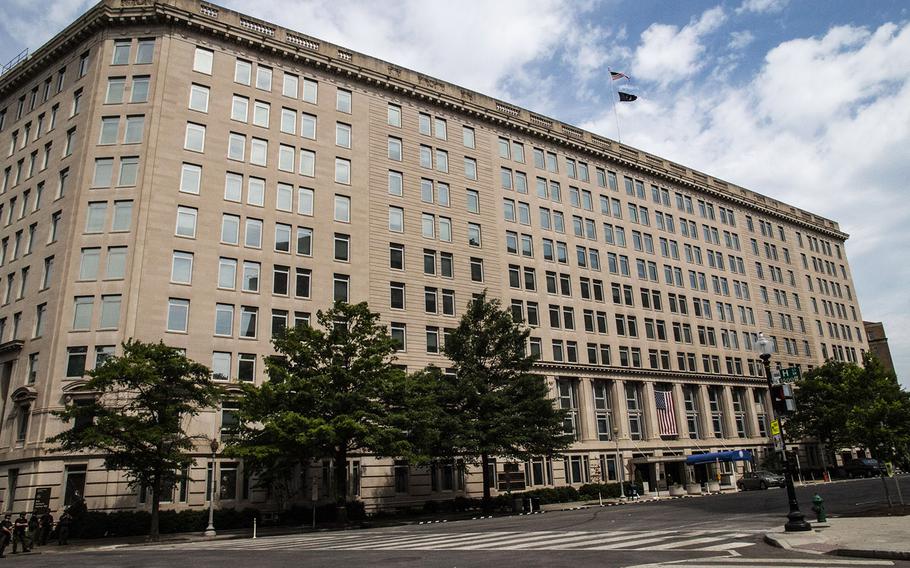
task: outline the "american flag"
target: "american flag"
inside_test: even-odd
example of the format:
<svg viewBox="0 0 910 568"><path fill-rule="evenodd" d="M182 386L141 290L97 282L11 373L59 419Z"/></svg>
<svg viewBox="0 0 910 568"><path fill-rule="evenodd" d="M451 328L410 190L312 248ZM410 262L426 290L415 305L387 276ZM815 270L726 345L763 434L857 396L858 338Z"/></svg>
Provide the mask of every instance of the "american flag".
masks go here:
<svg viewBox="0 0 910 568"><path fill-rule="evenodd" d="M659 426L660 436L673 436L678 435L678 432L675 417L675 409L671 391L655 390L655 400L657 411L657 418Z"/></svg>

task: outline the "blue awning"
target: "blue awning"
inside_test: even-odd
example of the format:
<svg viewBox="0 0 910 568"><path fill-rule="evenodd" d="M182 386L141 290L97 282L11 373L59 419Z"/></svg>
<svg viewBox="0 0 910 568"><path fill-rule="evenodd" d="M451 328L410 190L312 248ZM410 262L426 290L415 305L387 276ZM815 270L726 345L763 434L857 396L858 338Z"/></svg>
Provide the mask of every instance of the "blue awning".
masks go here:
<svg viewBox="0 0 910 568"><path fill-rule="evenodd" d="M749 461L753 459L752 452L748 450L738 450L734 451L729 451L709 453L691 455L686 458L686 465L695 465L707 463L713 463L719 461Z"/></svg>

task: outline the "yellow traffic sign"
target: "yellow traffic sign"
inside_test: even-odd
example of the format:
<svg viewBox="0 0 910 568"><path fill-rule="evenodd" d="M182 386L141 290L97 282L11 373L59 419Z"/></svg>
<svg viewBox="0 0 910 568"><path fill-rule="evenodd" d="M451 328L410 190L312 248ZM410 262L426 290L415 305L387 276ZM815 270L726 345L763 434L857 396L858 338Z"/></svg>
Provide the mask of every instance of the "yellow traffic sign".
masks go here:
<svg viewBox="0 0 910 568"><path fill-rule="evenodd" d="M780 426L778 420L773 420L770 427L772 436L775 436L780 435Z"/></svg>

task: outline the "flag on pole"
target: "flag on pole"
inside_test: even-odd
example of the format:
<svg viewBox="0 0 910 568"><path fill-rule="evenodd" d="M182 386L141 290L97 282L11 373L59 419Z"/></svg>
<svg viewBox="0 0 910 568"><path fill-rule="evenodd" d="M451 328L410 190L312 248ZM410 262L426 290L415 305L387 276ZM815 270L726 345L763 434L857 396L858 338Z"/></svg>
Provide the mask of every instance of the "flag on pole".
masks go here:
<svg viewBox="0 0 910 568"><path fill-rule="evenodd" d="M671 391L655 390L655 400L657 412L657 419L659 427L659 432L661 436L673 436L678 435L678 432L675 417L675 409Z"/></svg>
<svg viewBox="0 0 910 568"><path fill-rule="evenodd" d="M620 91L616 91L618 92L620 102L632 102L639 98L635 95Z"/></svg>
<svg viewBox="0 0 910 568"><path fill-rule="evenodd" d="M632 79L627 75L623 73L610 70L611 79L614 80L618 80L624 78L630 80Z"/></svg>

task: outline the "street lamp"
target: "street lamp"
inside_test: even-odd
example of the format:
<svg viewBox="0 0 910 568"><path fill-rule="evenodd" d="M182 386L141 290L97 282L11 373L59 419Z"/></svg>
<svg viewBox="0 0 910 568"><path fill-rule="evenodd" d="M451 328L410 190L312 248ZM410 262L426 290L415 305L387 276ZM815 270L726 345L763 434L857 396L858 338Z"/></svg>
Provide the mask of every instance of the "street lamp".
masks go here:
<svg viewBox="0 0 910 568"><path fill-rule="evenodd" d="M213 510L216 486L216 476L215 465L216 455L219 445L218 441L213 437L210 443L211 455L211 479L209 501L209 512L208 525L204 532L204 536L211 537L216 536L216 531L213 522Z"/></svg>
<svg viewBox="0 0 910 568"><path fill-rule="evenodd" d="M624 468L622 462L619 446L619 428L614 425L613 432L614 439L616 446L616 466L617 476L620 486L620 494L619 498L621 502L625 499L624 488L624 477L623 472Z"/></svg>
<svg viewBox="0 0 910 568"><path fill-rule="evenodd" d="M811 526L805 519L800 510L794 487L792 474L786 449L785 433L776 409L772 406L772 414L777 421L784 450L782 459L785 471L786 486L789 505L788 520L785 526L785 530L790 532L811 530ZM756 341L756 347L764 368L769 392L773 385L770 361L773 348L772 342L760 332Z"/></svg>

